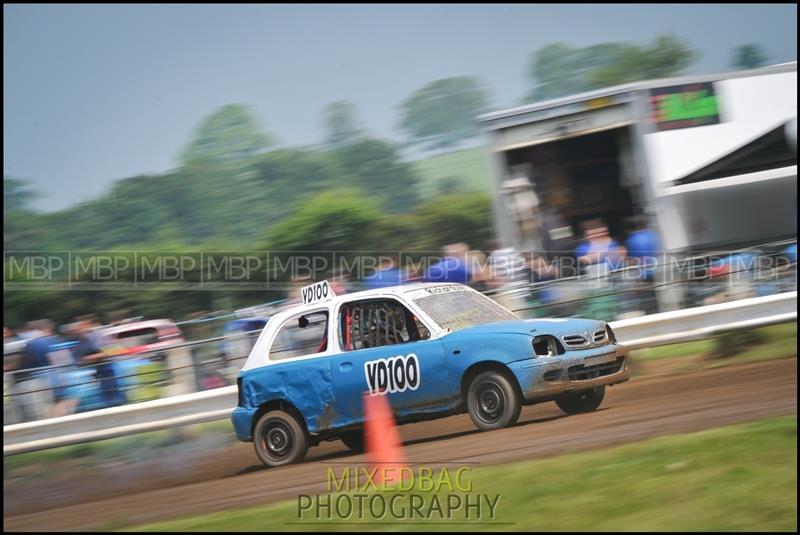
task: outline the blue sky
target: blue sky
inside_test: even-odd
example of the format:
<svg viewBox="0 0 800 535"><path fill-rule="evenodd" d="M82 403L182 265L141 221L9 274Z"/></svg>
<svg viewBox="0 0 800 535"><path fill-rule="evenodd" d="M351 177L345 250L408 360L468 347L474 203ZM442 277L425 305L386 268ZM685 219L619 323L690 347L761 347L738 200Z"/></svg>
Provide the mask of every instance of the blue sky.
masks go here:
<svg viewBox="0 0 800 535"><path fill-rule="evenodd" d="M319 111L332 100L346 99L355 103L362 124L377 137L399 139L397 106L412 92L433 79L459 75L479 75L491 91L494 108L513 106L527 92L526 63L531 51L558 40L578 47L606 41L648 42L660 33L671 32L702 53L690 73L728 70L732 48L751 41L762 45L773 63L797 60L797 5L372 5L303 5L61 5L4 5L4 174L32 179L43 195L38 202L39 209L57 209L97 196L115 179L146 173L158 173L177 166L177 158L199 121L218 107L234 101L252 105L266 129L284 145L315 144L322 139Z"/></svg>

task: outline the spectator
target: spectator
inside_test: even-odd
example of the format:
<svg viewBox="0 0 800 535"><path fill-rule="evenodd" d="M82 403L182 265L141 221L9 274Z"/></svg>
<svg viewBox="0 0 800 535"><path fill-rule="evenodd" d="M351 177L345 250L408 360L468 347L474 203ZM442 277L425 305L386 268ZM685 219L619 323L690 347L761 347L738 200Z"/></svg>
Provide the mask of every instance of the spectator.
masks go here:
<svg viewBox="0 0 800 535"><path fill-rule="evenodd" d="M557 286L553 285L541 284L557 280L558 276L557 270L554 264L548 261L544 255L536 254L531 254L528 260L528 265L531 281L536 284L535 300L544 305L554 305L559 299ZM547 314L559 315L550 308Z"/></svg>
<svg viewBox="0 0 800 535"><path fill-rule="evenodd" d="M470 282L471 275L467 263L467 254L469 250L469 246L464 243L446 245L443 249L444 257L439 261L429 267L424 273L422 279L425 282L433 282L456 283L466 284Z"/></svg>
<svg viewBox="0 0 800 535"><path fill-rule="evenodd" d="M106 354L99 345L97 336L95 320L91 317L83 317L76 322L77 330L77 345L74 349L74 354L77 361L83 364L93 365L95 369L95 377L99 384L104 404L111 406L123 404L127 399L120 387L112 357Z"/></svg>
<svg viewBox="0 0 800 535"><path fill-rule="evenodd" d="M625 249L616 242L611 236L605 223L599 219L594 219L584 223L585 241L576 247L575 252L579 265L584 266L587 272L602 275L613 269L620 267L620 261L625 255Z"/></svg>
<svg viewBox="0 0 800 535"><path fill-rule="evenodd" d="M17 369L19 368L19 360L21 352L25 345L24 341L14 334L13 330L6 326L4 326L4 372Z"/></svg>
<svg viewBox="0 0 800 535"><path fill-rule="evenodd" d="M31 340L42 335L36 328L36 321L31 321L26 323L25 329L20 331L18 336L24 341Z"/></svg>
<svg viewBox="0 0 800 535"><path fill-rule="evenodd" d="M378 267L375 272L367 276L363 279L364 289L375 289L399 285L406 282L403 272L397 267L397 258L394 256L381 256Z"/></svg>
<svg viewBox="0 0 800 535"><path fill-rule="evenodd" d="M625 246L628 258L637 260L641 266L648 266L642 270L642 279L650 282L654 281L656 269L652 266L659 264L659 257L662 253L660 240L657 232L647 227L647 223L644 216L633 216L627 221L628 231L628 237L625 243Z"/></svg>
<svg viewBox="0 0 800 535"><path fill-rule="evenodd" d="M487 257L483 252L476 250L469 250L466 255L467 261L467 268L470 273L470 278L469 285L474 289L480 292L484 293L491 289L491 272L487 264Z"/></svg>
<svg viewBox="0 0 800 535"><path fill-rule="evenodd" d="M626 222L628 237L625 244L628 260L628 264L640 268L632 272L635 277L633 292L634 299L629 300L637 310L649 314L656 313L658 309L654 286L658 263L663 263L661 243L657 232L649 228L644 215L630 217Z"/></svg>
<svg viewBox="0 0 800 535"><path fill-rule="evenodd" d="M25 346L25 341L16 336L12 329L4 325L4 360L3 373L4 385L4 398L3 409L4 419L8 424L22 422L19 399L18 380L17 374L13 371L20 368L20 363L22 352Z"/></svg>
<svg viewBox="0 0 800 535"><path fill-rule="evenodd" d="M585 241L577 247L575 252L579 268L583 268L584 272L590 279L590 286L584 294L585 298L582 304L580 314L585 316L609 320L613 319L617 312L618 298L614 295L609 295L609 289L611 282L607 276L609 272L619 267L625 256L625 250L611 236L605 223L599 219L593 219L584 224Z"/></svg>
<svg viewBox="0 0 800 535"><path fill-rule="evenodd" d="M340 273L338 274L332 274L330 281L330 286L336 295L343 295L349 292L350 282L347 273Z"/></svg>
<svg viewBox="0 0 800 535"><path fill-rule="evenodd" d="M78 401L68 397L66 388L70 368L74 366L74 360L70 352L64 348L64 341L54 334L53 324L48 320L44 319L31 323L30 331L36 333L36 337L28 342L22 356L18 377L19 381L19 390L23 395L22 408L27 418L36 420L68 414L74 411Z"/></svg>
<svg viewBox="0 0 800 535"><path fill-rule="evenodd" d="M96 315L90 313L78 317L78 322L87 322L88 331L83 334L91 339L93 343L99 347L100 345L100 330L103 326L98 319Z"/></svg>
<svg viewBox="0 0 800 535"><path fill-rule="evenodd" d="M797 273L797 243L795 242L787 247L780 253L779 260L779 267L778 271L781 277L792 276L791 286L786 290L796 289L798 276Z"/></svg>
<svg viewBox="0 0 800 535"><path fill-rule="evenodd" d="M789 262L793 263L797 263L797 244L796 242L783 249L782 253Z"/></svg>

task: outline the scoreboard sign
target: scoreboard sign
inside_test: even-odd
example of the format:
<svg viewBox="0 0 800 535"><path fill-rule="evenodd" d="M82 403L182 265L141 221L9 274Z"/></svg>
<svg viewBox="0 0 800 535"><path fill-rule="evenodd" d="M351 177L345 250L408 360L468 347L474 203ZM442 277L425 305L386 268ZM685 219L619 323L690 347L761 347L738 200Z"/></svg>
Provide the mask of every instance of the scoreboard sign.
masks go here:
<svg viewBox="0 0 800 535"><path fill-rule="evenodd" d="M720 123L719 109L717 97L713 82L704 82L702 83L690 84L651 89L650 94L652 124L657 131L712 125Z"/></svg>

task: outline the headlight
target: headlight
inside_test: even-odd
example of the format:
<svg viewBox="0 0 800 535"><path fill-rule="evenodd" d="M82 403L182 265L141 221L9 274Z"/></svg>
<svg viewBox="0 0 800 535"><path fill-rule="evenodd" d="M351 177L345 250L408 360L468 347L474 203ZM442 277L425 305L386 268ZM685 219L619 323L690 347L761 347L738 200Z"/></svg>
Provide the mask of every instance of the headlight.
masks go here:
<svg viewBox="0 0 800 535"><path fill-rule="evenodd" d="M532 343L534 352L536 356L553 356L562 354L564 351L563 347L559 341L554 336L548 335L535 336Z"/></svg>
<svg viewBox="0 0 800 535"><path fill-rule="evenodd" d="M612 343L616 343L616 338L614 333L611 327L607 323L606 328L607 336L608 340Z"/></svg>

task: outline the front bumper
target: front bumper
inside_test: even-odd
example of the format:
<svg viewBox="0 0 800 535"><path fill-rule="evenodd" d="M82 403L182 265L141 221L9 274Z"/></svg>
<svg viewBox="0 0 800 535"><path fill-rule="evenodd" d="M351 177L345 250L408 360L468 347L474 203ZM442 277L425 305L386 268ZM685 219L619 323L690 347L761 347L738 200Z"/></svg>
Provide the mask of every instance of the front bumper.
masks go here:
<svg viewBox="0 0 800 535"><path fill-rule="evenodd" d="M590 349L568 351L561 355L550 357L539 357L513 362L509 366L516 376L522 391L525 401L529 403L549 400L564 392L584 390L598 386L611 385L629 380L628 361L628 350L617 343Z"/></svg>

